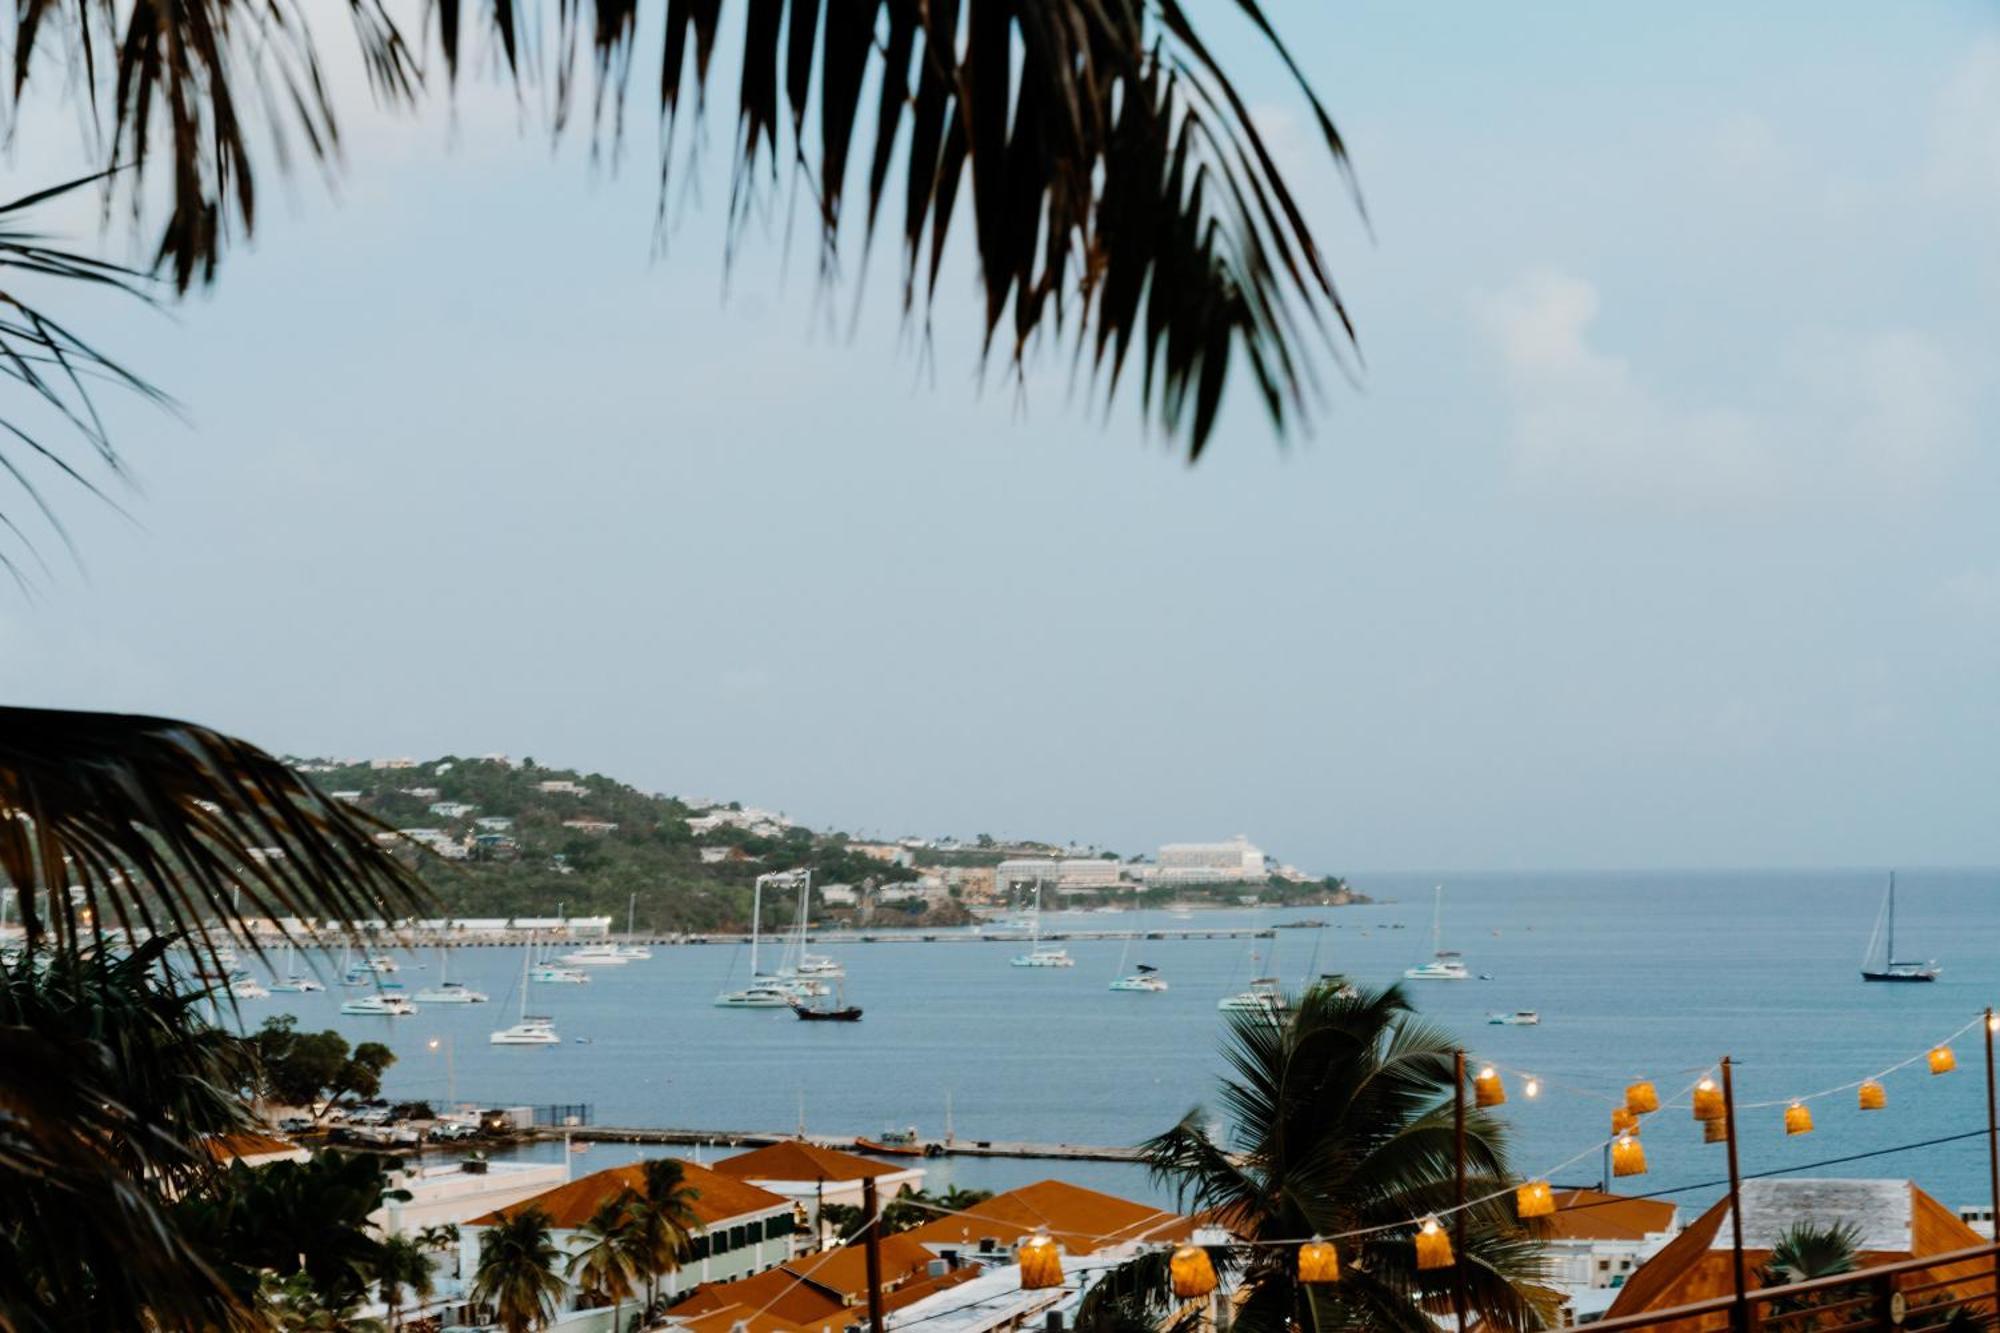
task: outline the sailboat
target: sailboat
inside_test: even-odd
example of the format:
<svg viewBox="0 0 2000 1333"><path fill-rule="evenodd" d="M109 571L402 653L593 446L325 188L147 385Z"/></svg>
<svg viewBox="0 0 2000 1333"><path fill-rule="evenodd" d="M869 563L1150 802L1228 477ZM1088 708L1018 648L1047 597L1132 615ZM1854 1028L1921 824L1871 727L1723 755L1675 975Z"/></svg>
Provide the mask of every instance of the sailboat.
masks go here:
<svg viewBox="0 0 2000 1333"><path fill-rule="evenodd" d="M1455 950L1446 950L1441 947L1442 884L1436 887L1433 928L1433 957L1430 961L1405 970L1404 978L1413 980L1461 981L1470 979L1470 974L1461 954Z"/></svg>
<svg viewBox="0 0 2000 1333"><path fill-rule="evenodd" d="M652 959L653 955L650 949L644 946L629 943L615 947L617 954L627 960L643 961ZM636 892L628 897L628 925L627 936L628 940L633 937L636 908Z"/></svg>
<svg viewBox="0 0 2000 1333"><path fill-rule="evenodd" d="M549 1016L529 1016L526 1011L530 966L533 951L531 947L524 955L524 971L519 988L520 994L519 1021L510 1027L492 1032L489 1039L491 1045L546 1045L559 1044L560 1038L555 1030L554 1019Z"/></svg>
<svg viewBox="0 0 2000 1333"><path fill-rule="evenodd" d="M1132 940L1129 934L1122 948L1118 970L1121 974L1110 983L1109 990L1116 992L1141 993L1158 993L1168 990L1168 984L1164 978L1158 975L1158 967L1139 962L1136 971L1128 974L1124 972L1126 957ZM1143 937L1143 913L1133 933Z"/></svg>
<svg viewBox="0 0 2000 1333"><path fill-rule="evenodd" d="M831 993L825 979L844 978L844 971L833 958L809 953L806 946L810 907L810 870L793 871L800 889L794 927L788 939L777 976L781 985L796 996L819 997Z"/></svg>
<svg viewBox="0 0 2000 1333"><path fill-rule="evenodd" d="M761 976L758 967L761 915L761 894L766 881L781 877L768 874L758 876L754 882L750 959L751 984L743 989L719 994L713 1003L716 1007L739 1008L788 1008L796 997L794 993L773 979Z"/></svg>
<svg viewBox="0 0 2000 1333"><path fill-rule="evenodd" d="M1884 905L1877 921L1861 971L1862 980L1870 982L1934 982L1942 971L1935 961L1919 962L1896 960L1894 956L1895 877L1892 871L1889 878ZM1884 944L1880 957L1880 966L1876 965L1876 947L1878 940ZM1886 939L1882 938L1886 921Z"/></svg>
<svg viewBox="0 0 2000 1333"><path fill-rule="evenodd" d="M1028 953L1015 956L1011 961L1011 965L1017 967L1048 968L1068 968L1074 966L1074 961L1064 948L1052 946L1043 946L1040 942L1041 908L1041 881L1036 879L1034 891L1034 906L1031 914L1032 928L1031 948Z"/></svg>
<svg viewBox="0 0 2000 1333"><path fill-rule="evenodd" d="M286 947L286 976L281 980L274 980L269 988L273 991L295 993L321 992L325 989L324 984L312 976L300 973L296 966L294 945L288 940Z"/></svg>
<svg viewBox="0 0 2000 1333"><path fill-rule="evenodd" d="M488 1000L488 995L471 988L462 983L448 980L448 952L440 946L440 974L436 984L418 991L414 997L418 1002L431 1003L462 1004L484 1002Z"/></svg>
<svg viewBox="0 0 2000 1333"><path fill-rule="evenodd" d="M529 975L533 982L543 984L587 984L591 979L588 973L576 967L567 966L545 957L532 964ZM531 943L530 950L531 956L540 947Z"/></svg>
<svg viewBox="0 0 2000 1333"><path fill-rule="evenodd" d="M792 1002L793 1011L799 1019L809 1021L859 1022L864 1012L860 1007L846 1004L844 997L844 988L837 981L833 1005L823 1007L815 1007L808 1005L804 997L796 997Z"/></svg>

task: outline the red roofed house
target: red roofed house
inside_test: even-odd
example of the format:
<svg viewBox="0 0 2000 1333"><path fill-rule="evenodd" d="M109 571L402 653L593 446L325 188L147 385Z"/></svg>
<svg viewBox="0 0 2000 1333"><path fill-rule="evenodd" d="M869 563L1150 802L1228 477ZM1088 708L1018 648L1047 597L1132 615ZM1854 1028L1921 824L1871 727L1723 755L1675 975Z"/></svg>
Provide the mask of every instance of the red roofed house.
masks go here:
<svg viewBox="0 0 2000 1333"><path fill-rule="evenodd" d="M798 1226L794 1203L781 1196L692 1163L682 1162L687 1184L696 1194L691 1206L702 1228L693 1238L691 1260L680 1270L661 1279L660 1291L669 1298L707 1283L722 1282L766 1272L792 1258L792 1238ZM597 1210L626 1190L643 1190L643 1163L634 1163L597 1172L470 1221L462 1228L462 1270L469 1274L476 1270L483 1231L494 1222L532 1207L547 1213L556 1246L567 1254L581 1247L576 1232ZM563 1308L573 1308L576 1293L573 1288ZM557 1328L584 1327L558 1319Z"/></svg>
<svg viewBox="0 0 2000 1333"><path fill-rule="evenodd" d="M1059 1181L1046 1180L990 1198L954 1216L943 1217L903 1233L941 1255L1005 1252L1038 1231L1047 1231L1070 1255L1082 1256L1134 1242L1177 1243L1189 1239L1198 1224L1194 1219Z"/></svg>
<svg viewBox="0 0 2000 1333"><path fill-rule="evenodd" d="M774 1143L715 1163L715 1172L749 1182L801 1204L816 1232L821 1204L862 1207L864 1180L874 1179L880 1205L885 1206L901 1194L921 1190L925 1173L922 1167L896 1165L795 1140Z"/></svg>
<svg viewBox="0 0 2000 1333"><path fill-rule="evenodd" d="M1625 1197L1592 1189L1558 1187L1553 1191L1557 1211L1542 1220L1538 1229L1547 1241L1547 1285L1561 1292L1577 1322L1601 1317L1629 1276L1668 1243L1679 1230L1679 1210L1674 1204L1660 1200Z"/></svg>
<svg viewBox="0 0 2000 1333"><path fill-rule="evenodd" d="M853 1245L799 1258L771 1272L732 1282L702 1285L668 1311L669 1320L696 1333L729 1333L740 1323L748 1333L814 1333L866 1322L866 1264L863 1246ZM923 1245L900 1233L883 1236L880 1251L885 1311L892 1311L980 1275L972 1266L947 1268Z"/></svg>
<svg viewBox="0 0 2000 1333"><path fill-rule="evenodd" d="M1906 1180L1851 1180L1802 1178L1749 1180L1741 1185L1745 1254L1753 1279L1785 1232L1800 1223L1823 1227L1844 1223L1858 1229L1858 1265L1863 1268L1910 1258L1944 1254L1986 1243L1948 1209ZM1732 1226L1726 1196L1699 1217L1625 1281L1606 1318L1658 1311L1733 1292ZM1704 1321L1698 1319L1662 1326L1663 1333L1695 1328ZM1937 1274L1913 1274L1909 1282L1933 1281ZM1971 1266L1990 1275L1990 1262ZM1931 1295L1949 1297L1949 1288Z"/></svg>

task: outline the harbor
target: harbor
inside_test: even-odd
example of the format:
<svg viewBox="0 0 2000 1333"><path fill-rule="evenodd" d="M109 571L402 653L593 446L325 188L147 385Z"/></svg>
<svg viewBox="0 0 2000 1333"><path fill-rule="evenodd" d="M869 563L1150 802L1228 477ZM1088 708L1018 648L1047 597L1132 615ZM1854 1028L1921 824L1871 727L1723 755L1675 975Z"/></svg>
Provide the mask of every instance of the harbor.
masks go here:
<svg viewBox="0 0 2000 1333"><path fill-rule="evenodd" d="M721 1148L750 1148L800 1140L824 1148L883 1156L920 1158L967 1157L1031 1160L1107 1162L1139 1162L1143 1157L1134 1147L1006 1140L972 1140L953 1137L891 1144L865 1135L802 1134L788 1130L758 1131L586 1125L569 1126L537 1126L531 1135L537 1139Z"/></svg>

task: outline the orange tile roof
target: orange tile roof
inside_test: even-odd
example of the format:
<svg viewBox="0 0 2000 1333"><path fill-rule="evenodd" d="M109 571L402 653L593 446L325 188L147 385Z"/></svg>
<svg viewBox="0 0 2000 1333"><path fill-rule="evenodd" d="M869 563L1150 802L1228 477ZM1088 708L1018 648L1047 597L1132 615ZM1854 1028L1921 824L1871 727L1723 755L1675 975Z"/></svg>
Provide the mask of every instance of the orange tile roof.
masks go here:
<svg viewBox="0 0 2000 1333"><path fill-rule="evenodd" d="M895 1165L794 1140L771 1144L716 1163L714 1169L719 1173L739 1179L797 1181L847 1181L887 1175L910 1170L908 1165Z"/></svg>
<svg viewBox="0 0 2000 1333"><path fill-rule="evenodd" d="M1675 1204L1658 1200L1625 1197L1586 1188L1558 1189L1553 1192L1556 1211L1544 1219L1546 1238L1562 1240L1636 1240L1670 1231L1679 1212Z"/></svg>
<svg viewBox="0 0 2000 1333"><path fill-rule="evenodd" d="M300 1151L298 1145L288 1140L253 1131L241 1132L211 1136L202 1142L204 1149L213 1160L220 1162Z"/></svg>
<svg viewBox="0 0 2000 1333"><path fill-rule="evenodd" d="M796 1264L731 1282L705 1284L666 1312L671 1319L695 1333L727 1333L740 1323L751 1333L813 1333L867 1322L866 1299L847 1304L832 1297L815 1282L792 1271ZM890 1313L981 1275L982 1270L975 1265L963 1265L940 1276L916 1275L883 1294L883 1310Z"/></svg>
<svg viewBox="0 0 2000 1333"><path fill-rule="evenodd" d="M988 1236L1008 1245L1037 1231L1046 1231L1071 1254L1083 1255L1137 1239L1159 1242L1186 1240L1197 1225L1194 1219L1056 1180L1046 1180L987 1199L958 1215L942 1217L901 1234L934 1247L975 1245Z"/></svg>
<svg viewBox="0 0 2000 1333"><path fill-rule="evenodd" d="M849 1245L791 1260L782 1267L851 1301L864 1297L866 1293L865 1246ZM881 1275L885 1285L895 1284L923 1271L934 1256L921 1242L904 1233L883 1235L879 1243Z"/></svg>
<svg viewBox="0 0 2000 1333"><path fill-rule="evenodd" d="M591 1174L531 1198L473 1219L469 1225L488 1225L534 1206L548 1215L553 1229L575 1229L588 1220L597 1210L625 1189L644 1190L644 1163L632 1163ZM725 1176L685 1160L682 1164L687 1184L697 1195L691 1202L691 1210L702 1225L711 1226L736 1217L790 1208L789 1200L748 1183Z"/></svg>

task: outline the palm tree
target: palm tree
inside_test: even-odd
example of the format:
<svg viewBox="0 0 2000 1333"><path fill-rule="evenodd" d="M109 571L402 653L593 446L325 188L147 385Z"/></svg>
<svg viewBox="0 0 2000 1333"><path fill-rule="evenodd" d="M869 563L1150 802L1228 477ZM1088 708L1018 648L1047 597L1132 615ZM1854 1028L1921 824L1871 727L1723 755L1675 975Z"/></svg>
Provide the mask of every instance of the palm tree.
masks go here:
<svg viewBox="0 0 2000 1333"><path fill-rule="evenodd" d="M474 1302L493 1307L498 1322L509 1333L522 1333L544 1326L555 1314L566 1285L556 1270L561 1256L552 1239L548 1214L531 1206L501 1220L485 1231L471 1294Z"/></svg>
<svg viewBox="0 0 2000 1333"><path fill-rule="evenodd" d="M421 1228L417 1236L417 1243L428 1252L440 1252L449 1254L452 1258L454 1277L460 1272L458 1254L461 1238L459 1226L455 1223L442 1223Z"/></svg>
<svg viewBox="0 0 2000 1333"><path fill-rule="evenodd" d="M391 1331L401 1326L400 1309L405 1288L421 1308L433 1292L432 1266L428 1251L418 1240L399 1235L392 1235L384 1240L375 1272L388 1313Z"/></svg>
<svg viewBox="0 0 2000 1333"><path fill-rule="evenodd" d="M1827 1225L1799 1221L1788 1228L1780 1237L1758 1275L1762 1286L1782 1286L1853 1272L1858 1266L1860 1231L1853 1223L1839 1222ZM1834 1297L1826 1296L1775 1299L1767 1304L1770 1315L1798 1314ZM1817 1327L1817 1321L1810 1316L1787 1325L1806 1331Z"/></svg>
<svg viewBox="0 0 2000 1333"><path fill-rule="evenodd" d="M1384 1226L1389 1230L1340 1242L1343 1276L1337 1284L1306 1286L1297 1281L1295 1251L1284 1245L1256 1247L1244 1261L1236 1326L1245 1333L1276 1333L1287 1328L1436 1331L1432 1316L1451 1310L1453 1269L1418 1270L1407 1220L1449 1211L1454 1197L1453 1101L1454 1045L1444 1032L1416 1018L1399 987L1343 997L1334 986L1310 988L1278 1022L1260 1014L1233 1014L1223 1049L1230 1072L1221 1087L1228 1123L1223 1143L1212 1138L1200 1107L1143 1147L1154 1178L1176 1188L1184 1206L1211 1211L1238 1236L1256 1242L1291 1242ZM1484 1328L1539 1328L1545 1312L1527 1285L1541 1274L1537 1242L1514 1222L1510 1199L1470 1207L1458 1266L1470 1306ZM1511 1181L1501 1124L1476 1109L1466 1116L1468 1197L1496 1194ZM1114 1282L1097 1304L1132 1292ZM1139 1294L1152 1297L1160 1289L1153 1280Z"/></svg>
<svg viewBox="0 0 2000 1333"><path fill-rule="evenodd" d="M634 1257L634 1240L639 1224L632 1206L638 1196L628 1191L605 1202L577 1232L583 1247L572 1254L567 1267L568 1277L596 1302L613 1304L612 1330L616 1333L623 1301L632 1297L640 1273Z"/></svg>
<svg viewBox="0 0 2000 1333"><path fill-rule="evenodd" d="M658 1300L658 1278L678 1269L688 1256L691 1235L702 1225L693 1207L700 1191L687 1183L682 1162L672 1158L646 1160L642 1167L642 1186L630 1203L633 1220L629 1244L635 1267L646 1279L646 1309L653 1312Z"/></svg>

